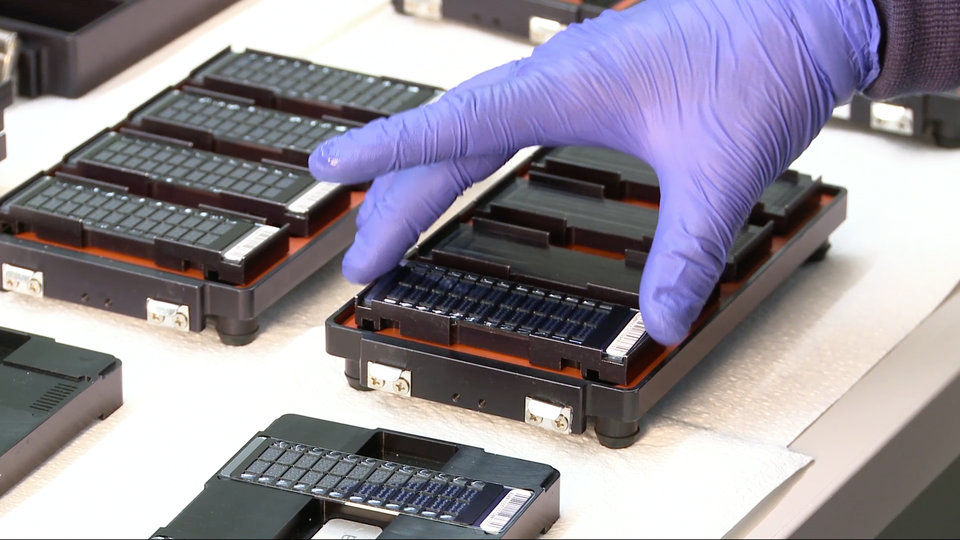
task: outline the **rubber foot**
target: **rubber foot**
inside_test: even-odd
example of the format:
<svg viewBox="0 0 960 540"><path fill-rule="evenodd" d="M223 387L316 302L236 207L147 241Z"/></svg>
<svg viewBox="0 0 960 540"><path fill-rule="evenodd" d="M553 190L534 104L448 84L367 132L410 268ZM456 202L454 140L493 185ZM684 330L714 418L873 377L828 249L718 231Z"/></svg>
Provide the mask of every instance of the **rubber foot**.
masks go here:
<svg viewBox="0 0 960 540"><path fill-rule="evenodd" d="M256 339L259 329L258 321L256 319L250 320L222 319L217 320L217 329L221 342L226 345L238 347L247 345L251 343Z"/></svg>
<svg viewBox="0 0 960 540"><path fill-rule="evenodd" d="M955 149L960 148L960 137L953 137L939 134L935 134L935 139L936 145L942 148Z"/></svg>
<svg viewBox="0 0 960 540"><path fill-rule="evenodd" d="M639 438L641 434L641 430L638 422L624 422L612 419L598 418L596 421L595 430L598 440L603 447L614 449L623 449L632 446Z"/></svg>
<svg viewBox="0 0 960 540"><path fill-rule="evenodd" d="M814 263L823 261L826 257L829 250L830 250L831 246L829 241L823 244L808 258L806 262Z"/></svg>
<svg viewBox="0 0 960 540"><path fill-rule="evenodd" d="M360 391L368 392L374 390L361 384L359 379L353 378L348 376L344 378L346 378L349 386L354 389Z"/></svg>

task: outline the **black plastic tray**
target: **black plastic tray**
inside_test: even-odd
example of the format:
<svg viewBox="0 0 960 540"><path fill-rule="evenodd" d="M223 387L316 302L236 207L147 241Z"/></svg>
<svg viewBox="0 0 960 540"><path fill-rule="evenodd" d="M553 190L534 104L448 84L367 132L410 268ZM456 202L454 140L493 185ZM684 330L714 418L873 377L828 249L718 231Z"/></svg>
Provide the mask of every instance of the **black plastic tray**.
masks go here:
<svg viewBox="0 0 960 540"><path fill-rule="evenodd" d="M932 142L942 148L960 148L960 89L952 92L911 96L887 101L873 101L861 95L855 95L850 104L834 114L833 121L850 124L868 130Z"/></svg>
<svg viewBox="0 0 960 540"><path fill-rule="evenodd" d="M285 415L252 438L206 484L203 491L167 526L157 530L152 539L206 538L303 538L330 537L330 531L316 532L336 519L379 528L378 538L533 538L548 531L560 516L560 473L550 466L488 453L479 448L380 429L372 430L294 415ZM473 501L459 506L470 523L481 523L492 513L497 526L484 529L443 519L441 509L437 516L426 517L421 510L432 507L429 499L443 501L447 509L459 499ZM419 501L422 507L406 507L416 500L415 493L433 493ZM385 489L378 499L377 485L403 487ZM516 490L524 492L520 498L506 499ZM501 514L495 510L512 506Z"/></svg>
<svg viewBox="0 0 960 540"><path fill-rule="evenodd" d="M501 33L519 37L537 44L542 43L569 25L597 16L606 9L622 10L643 0L587 0L583 2L568 0L392 0L395 10L401 14L436 20L443 19L452 20Z"/></svg>
<svg viewBox="0 0 960 540"><path fill-rule="evenodd" d="M50 94L72 98L80 97L232 4L239 0L3 0L0 4L0 28L16 32L21 39L20 56L18 66L19 94L29 97Z"/></svg>
<svg viewBox="0 0 960 540"><path fill-rule="evenodd" d="M0 328L0 496L6 493L97 419L106 419L123 404L121 361L109 355L59 344L48 338Z"/></svg>
<svg viewBox="0 0 960 540"><path fill-rule="evenodd" d="M344 358L348 384L359 390L380 390L518 420L563 433L583 434L591 420L603 446L628 447L641 435L641 417L805 260L822 258L829 247L828 238L846 216L846 191L790 170L766 190L736 244L741 263L729 267L689 336L676 347L664 348L647 339L636 309L639 285L652 223L643 223L640 210L656 209L660 191L650 182L651 169L638 160L593 149L543 149L423 241L400 270L369 286L327 320L327 353ZM517 189L560 189L549 197L539 195L540 208L518 204ZM508 320L515 305L529 305L527 319ZM450 296L460 294L469 300L455 306ZM592 319L594 330L574 336ZM615 313L631 308L634 318ZM486 293L475 287L503 291ZM558 220L558 209L567 214Z"/></svg>
<svg viewBox="0 0 960 540"><path fill-rule="evenodd" d="M304 167L310 151L324 138L361 124L356 118L372 118L437 98L440 89L329 68L268 53L226 50L198 68L190 77L131 112L127 120L96 135L66 156L62 162L10 191L1 199L0 260L24 275L36 274L43 285L35 290L15 289L32 296L53 298L144 319L153 324L183 331L200 331L213 319L224 343L243 346L256 338L259 315L351 244L356 230L355 216L367 185L335 188L328 198L313 202L294 215L296 203L284 189L298 185L307 191L319 186ZM105 224L90 202L46 205L45 194L30 191L47 176L102 193L109 191L132 199L145 198L193 208L197 214L187 234L169 231L170 218L171 208L157 208L157 214L121 222L117 235L96 233ZM276 252L276 241L248 254L262 261L250 268L210 264L211 248L226 252L216 243L205 244L201 234L229 219L239 222L254 222L278 228L288 247ZM150 235L157 238L152 248L128 236L151 222ZM164 109L172 95L191 96L190 109ZM255 85L235 80L248 74L243 63L256 62ZM136 157L128 154L124 141L111 142L124 137L139 140ZM184 253L186 240L199 242L192 257ZM340 111L347 119L323 116L328 112ZM57 219L51 212L70 215ZM382 104L377 96L389 96Z"/></svg>

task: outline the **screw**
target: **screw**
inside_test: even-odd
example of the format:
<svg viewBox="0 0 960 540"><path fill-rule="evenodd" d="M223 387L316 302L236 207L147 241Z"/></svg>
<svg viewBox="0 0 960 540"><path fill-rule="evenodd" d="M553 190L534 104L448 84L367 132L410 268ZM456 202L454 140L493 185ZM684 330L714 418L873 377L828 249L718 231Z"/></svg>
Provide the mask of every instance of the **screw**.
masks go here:
<svg viewBox="0 0 960 540"><path fill-rule="evenodd" d="M176 313L174 322L174 326L179 329L186 329L189 323L187 318L184 314L180 313Z"/></svg>
<svg viewBox="0 0 960 540"><path fill-rule="evenodd" d="M568 420L566 416L560 415L554 423L556 427L559 431L566 431L569 426Z"/></svg>
<svg viewBox="0 0 960 540"><path fill-rule="evenodd" d="M7 289L11 289L11 290L15 289L19 287L19 281L16 280L12 278L8 278L5 282L5 285Z"/></svg>
<svg viewBox="0 0 960 540"><path fill-rule="evenodd" d="M532 413L528 413L528 421L535 424L539 424L542 423L543 418Z"/></svg>
<svg viewBox="0 0 960 540"><path fill-rule="evenodd" d="M162 315L157 313L151 313L150 316L150 320L153 322L158 324L163 322L166 318Z"/></svg>
<svg viewBox="0 0 960 540"><path fill-rule="evenodd" d="M409 390L409 385L406 380L401 378L401 379L397 380L394 387L397 392L401 394L406 394Z"/></svg>
<svg viewBox="0 0 960 540"><path fill-rule="evenodd" d="M31 293L37 295L42 292L42 284L36 279L31 279L28 284L28 288Z"/></svg>
<svg viewBox="0 0 960 540"><path fill-rule="evenodd" d="M371 377L370 380L370 385L375 388L382 388L384 385L384 381L381 379L375 377Z"/></svg>

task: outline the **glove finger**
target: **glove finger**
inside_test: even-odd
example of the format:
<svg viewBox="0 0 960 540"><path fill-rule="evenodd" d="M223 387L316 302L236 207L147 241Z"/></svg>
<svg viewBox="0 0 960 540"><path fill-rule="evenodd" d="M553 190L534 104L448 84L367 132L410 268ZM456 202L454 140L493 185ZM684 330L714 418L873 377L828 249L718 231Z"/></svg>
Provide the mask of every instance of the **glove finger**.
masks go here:
<svg viewBox="0 0 960 540"><path fill-rule="evenodd" d="M368 283L395 267L424 231L436 221L468 186L490 176L507 161L508 156L477 156L409 169L387 175L376 181L386 179L362 225L359 229L354 243L343 258L343 274L351 282L359 284Z"/></svg>
<svg viewBox="0 0 960 540"><path fill-rule="evenodd" d="M370 215L381 195L386 191L388 187L393 181L394 174L389 174L374 180L371 186L365 193L363 202L358 212L356 223L358 229L363 227Z"/></svg>
<svg viewBox="0 0 960 540"><path fill-rule="evenodd" d="M516 60L493 68L477 75L449 90L443 94L437 103L443 102L460 93L474 89L499 83L511 78L524 60ZM345 183L358 183L383 173L376 173L368 176L335 174L331 175L330 167L326 164L321 156L320 147L310 155L308 162L309 167L314 177L330 181Z"/></svg>
<svg viewBox="0 0 960 540"><path fill-rule="evenodd" d="M673 345L683 340L717 284L726 262L727 254L749 211L743 209L741 194L725 193L707 182L693 181L688 178L661 176L662 195L657 229L640 287L640 308L647 331L655 341L665 345Z"/></svg>
<svg viewBox="0 0 960 540"><path fill-rule="evenodd" d="M441 99L445 99L449 96L457 94L466 91L503 82L513 77L514 73L526 60L524 59L509 62L480 73L463 82L446 92Z"/></svg>
<svg viewBox="0 0 960 540"><path fill-rule="evenodd" d="M339 182L353 182L395 171L468 156L511 155L525 147L546 143L545 132L563 133L568 123L560 120L558 110L568 110L558 106L556 92L538 74L456 93L436 103L386 118L377 120L324 143L311 155L311 170L315 176ZM548 129L539 117L545 117L551 125Z"/></svg>

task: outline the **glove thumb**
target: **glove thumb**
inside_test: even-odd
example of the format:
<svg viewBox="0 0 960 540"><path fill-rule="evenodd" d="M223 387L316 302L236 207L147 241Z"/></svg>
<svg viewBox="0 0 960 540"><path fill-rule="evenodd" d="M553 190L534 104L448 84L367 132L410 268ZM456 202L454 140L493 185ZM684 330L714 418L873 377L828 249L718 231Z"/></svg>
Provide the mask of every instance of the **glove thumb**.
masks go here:
<svg viewBox="0 0 960 540"><path fill-rule="evenodd" d="M708 182L699 181L689 178L672 178L660 175L661 199L659 220L653 244L644 271L640 288L640 308L647 331L654 340L664 345L675 345L686 337L693 322L697 319L719 280L735 237L745 221L752 204L748 194L732 193L728 190L718 189Z"/></svg>

